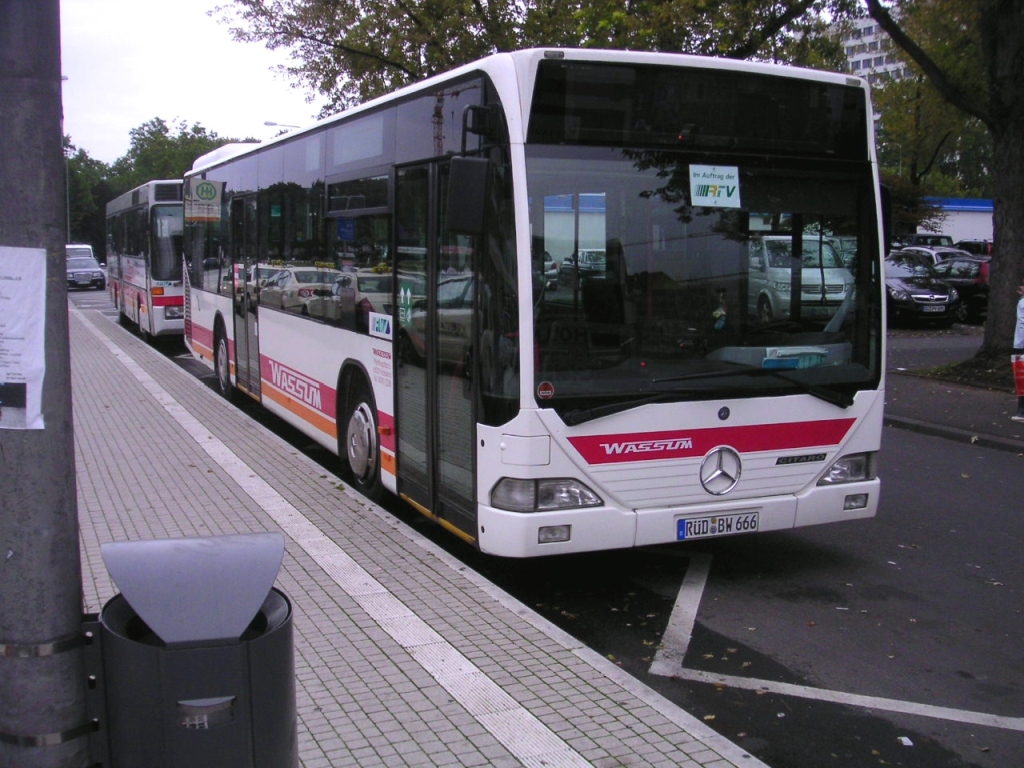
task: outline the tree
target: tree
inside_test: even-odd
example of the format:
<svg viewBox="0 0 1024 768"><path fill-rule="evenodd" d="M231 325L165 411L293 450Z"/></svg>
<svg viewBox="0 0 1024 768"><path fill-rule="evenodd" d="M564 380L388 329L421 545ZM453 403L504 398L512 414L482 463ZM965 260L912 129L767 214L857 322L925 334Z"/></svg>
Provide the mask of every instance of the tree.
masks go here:
<svg viewBox="0 0 1024 768"><path fill-rule="evenodd" d="M324 115L493 53L532 47L598 47L681 52L769 60L838 68L842 61L839 45L825 34L824 13L850 13L856 0L522 0L350 0L238 0L211 11L234 25L231 32L238 41L263 42L268 48L289 48L293 62L285 71L302 87L328 97Z"/></svg>
<svg viewBox="0 0 1024 768"><path fill-rule="evenodd" d="M108 181L109 167L104 163L90 157L84 150L76 148L71 142L70 137L64 136L67 179L67 190L68 226L70 242L92 244L95 253L100 257L104 252L105 204L111 195Z"/></svg>
<svg viewBox="0 0 1024 768"><path fill-rule="evenodd" d="M896 21L879 0L865 0L868 11L899 48L906 52L945 100L982 123L991 135L994 249L997 254L992 263L988 320L980 356L1006 355L1012 346L1017 284L1024 279L1024 79L1021 74L1024 57L1024 0L908 0L900 4L900 22ZM940 34L927 38L912 35L914 16L927 13L943 22Z"/></svg>
<svg viewBox="0 0 1024 768"><path fill-rule="evenodd" d="M130 149L110 167L113 197L150 180L163 179L181 179L198 157L234 140L224 138L196 123L189 127L186 121L180 120L174 133L163 118L155 117L130 131Z"/></svg>
<svg viewBox="0 0 1024 768"><path fill-rule="evenodd" d="M922 74L911 74L901 80L890 80L874 90L873 101L879 118L876 134L879 156L883 167L896 172L923 195L936 194L952 196L989 196L988 178L977 178L975 172L985 170L985 160L980 155L981 147L976 147L978 123L941 98ZM982 167L967 169L965 163L979 161ZM965 160L965 154L975 158Z"/></svg>
<svg viewBox="0 0 1024 768"><path fill-rule="evenodd" d="M67 177L67 202L69 218L69 232L72 242L90 243L99 257L105 252L105 232L106 204L119 195L147 181L158 179L181 179L198 157L234 140L221 137L196 123L189 127L185 121L180 121L174 132L162 118L154 118L130 131L130 147L127 153L109 166L92 158L83 150L76 148L68 135L64 137Z"/></svg>

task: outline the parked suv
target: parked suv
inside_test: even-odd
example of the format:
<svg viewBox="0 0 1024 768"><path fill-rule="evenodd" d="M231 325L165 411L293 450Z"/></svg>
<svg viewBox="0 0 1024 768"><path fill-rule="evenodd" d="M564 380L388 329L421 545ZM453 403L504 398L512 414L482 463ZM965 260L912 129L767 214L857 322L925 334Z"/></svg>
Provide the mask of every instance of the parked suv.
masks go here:
<svg viewBox="0 0 1024 768"><path fill-rule="evenodd" d="M987 256L991 257L993 254L993 243L988 240L977 239L975 240L961 240L955 243L955 247L967 251L972 254L978 256Z"/></svg>

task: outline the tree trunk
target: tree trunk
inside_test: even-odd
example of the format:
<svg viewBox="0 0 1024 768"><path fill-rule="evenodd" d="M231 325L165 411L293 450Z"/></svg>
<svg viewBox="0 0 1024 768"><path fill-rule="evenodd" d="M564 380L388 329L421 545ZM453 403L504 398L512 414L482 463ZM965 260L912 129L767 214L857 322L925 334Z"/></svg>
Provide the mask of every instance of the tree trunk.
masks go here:
<svg viewBox="0 0 1024 768"><path fill-rule="evenodd" d="M993 222L995 253L991 267L989 309L981 354L1009 354L1012 344L1018 297L1016 288L1024 279L1024 82L1021 77L1021 62L1024 57L1024 2L1020 0L985 0L980 25L981 37L985 52L989 83L988 87L989 125L993 141Z"/></svg>
<svg viewBox="0 0 1024 768"><path fill-rule="evenodd" d="M994 241L997 249L991 264L989 308L981 354L1009 354L1012 344L1017 304L1019 297L1016 288L1024 278L1024 122L1018 121L993 132L994 165L993 170L994 209L993 222Z"/></svg>

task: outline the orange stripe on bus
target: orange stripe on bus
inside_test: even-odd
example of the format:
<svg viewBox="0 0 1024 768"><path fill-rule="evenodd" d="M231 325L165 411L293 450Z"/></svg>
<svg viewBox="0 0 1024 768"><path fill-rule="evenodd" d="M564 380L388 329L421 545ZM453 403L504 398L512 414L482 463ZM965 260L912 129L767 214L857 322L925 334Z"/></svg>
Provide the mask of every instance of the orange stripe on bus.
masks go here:
<svg viewBox="0 0 1024 768"><path fill-rule="evenodd" d="M263 396L284 408L329 436L337 438L337 430L335 422L322 414L312 409L276 388L267 379L261 379Z"/></svg>
<svg viewBox="0 0 1024 768"><path fill-rule="evenodd" d="M206 346L197 342L193 336L192 341L193 352L198 355L201 359L213 361L213 350Z"/></svg>

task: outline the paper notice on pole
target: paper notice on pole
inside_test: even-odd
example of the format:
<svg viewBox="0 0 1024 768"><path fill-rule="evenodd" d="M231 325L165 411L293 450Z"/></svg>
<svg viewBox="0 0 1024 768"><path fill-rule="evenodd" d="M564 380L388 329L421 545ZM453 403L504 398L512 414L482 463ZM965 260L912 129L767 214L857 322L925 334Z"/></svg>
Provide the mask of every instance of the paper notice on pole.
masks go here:
<svg viewBox="0 0 1024 768"><path fill-rule="evenodd" d="M44 429L41 403L45 363L44 347L47 257L44 249L0 246L0 429Z"/></svg>

